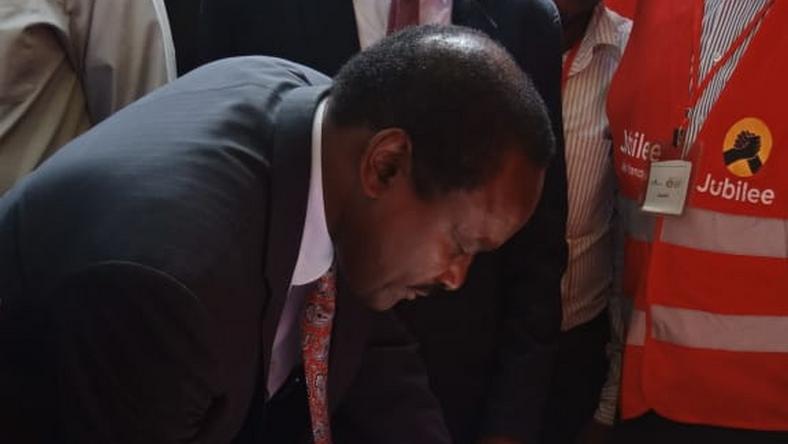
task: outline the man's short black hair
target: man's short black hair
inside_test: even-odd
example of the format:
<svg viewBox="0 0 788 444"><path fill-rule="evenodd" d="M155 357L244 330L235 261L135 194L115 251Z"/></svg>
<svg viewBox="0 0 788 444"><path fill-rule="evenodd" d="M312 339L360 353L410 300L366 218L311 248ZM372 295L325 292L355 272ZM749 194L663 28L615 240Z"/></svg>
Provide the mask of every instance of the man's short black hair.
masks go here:
<svg viewBox="0 0 788 444"><path fill-rule="evenodd" d="M413 145L413 180L417 191L425 197L457 190L471 190L481 185L498 171L504 150L514 141L535 165L546 166L554 151L554 140L549 119L542 100L527 76L504 49L481 33L464 27L430 25L410 28L386 38L352 58L337 74L331 95L330 118L339 126L365 126L376 131L388 128L401 128L410 135Z"/></svg>

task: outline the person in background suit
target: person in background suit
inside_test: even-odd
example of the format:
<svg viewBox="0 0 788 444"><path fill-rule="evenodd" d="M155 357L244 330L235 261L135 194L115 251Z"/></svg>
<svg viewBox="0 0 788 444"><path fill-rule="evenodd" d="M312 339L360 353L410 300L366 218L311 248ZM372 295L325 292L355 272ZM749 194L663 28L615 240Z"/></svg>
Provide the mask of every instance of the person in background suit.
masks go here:
<svg viewBox="0 0 788 444"><path fill-rule="evenodd" d="M0 276L0 442L126 443L281 443L313 438L315 443L448 443L449 438L412 343L386 310L400 301L428 294L433 287L459 288L476 253L498 247L522 227L535 209L554 144L543 102L507 52L482 34L461 27L420 27L394 34L357 56L341 69L335 82L307 67L268 57L235 58L198 69L119 112L60 151L0 200Z"/></svg>
<svg viewBox="0 0 788 444"><path fill-rule="evenodd" d="M431 388L440 401L454 442L471 443L483 437L488 442L536 442L540 439L561 322L561 279L566 262L565 228L567 207L560 90L561 64L561 28L556 7L550 0L441 0L419 10L418 23L453 23L481 30L505 46L532 80L546 103L557 145L557 154L547 171L542 199L528 226L497 252L481 255L471 268L466 285L458 291L399 308L399 315L419 340L421 354L429 372ZM294 59L332 76L346 59L387 33L393 7L405 8L414 1L350 0L287 0L261 2L248 0L204 0L203 26L206 60L245 54L264 54Z"/></svg>

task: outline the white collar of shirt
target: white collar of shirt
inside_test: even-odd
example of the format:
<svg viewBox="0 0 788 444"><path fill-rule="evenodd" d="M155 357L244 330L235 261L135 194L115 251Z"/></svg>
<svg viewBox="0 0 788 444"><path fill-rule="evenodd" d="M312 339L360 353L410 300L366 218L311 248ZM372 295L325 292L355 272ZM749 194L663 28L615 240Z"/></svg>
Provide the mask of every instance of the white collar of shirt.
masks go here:
<svg viewBox="0 0 788 444"><path fill-rule="evenodd" d="M623 54L627 41L632 22L628 19L619 15L605 6L602 1L595 9L579 47L576 57L569 70L570 77L586 69L597 52L606 48L610 48L618 59Z"/></svg>
<svg viewBox="0 0 788 444"><path fill-rule="evenodd" d="M292 286L304 285L316 280L328 271L332 263L334 252L326 221L322 177L322 127L326 105L326 98L318 106L315 112L312 128L311 163L311 168L309 190L304 228L297 260L291 282Z"/></svg>

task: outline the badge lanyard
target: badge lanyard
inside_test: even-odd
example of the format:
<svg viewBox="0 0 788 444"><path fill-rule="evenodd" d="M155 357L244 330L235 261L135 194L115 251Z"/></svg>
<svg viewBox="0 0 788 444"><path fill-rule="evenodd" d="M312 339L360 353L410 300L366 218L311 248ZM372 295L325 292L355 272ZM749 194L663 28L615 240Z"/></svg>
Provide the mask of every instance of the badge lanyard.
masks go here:
<svg viewBox="0 0 788 444"><path fill-rule="evenodd" d="M693 49L691 57L689 93L682 122L673 131L673 146L681 150L681 159L653 162L651 164L645 199L642 207L643 211L656 214L681 215L685 204L691 175L692 163L686 159L690 150L686 140L691 112L721 68L728 63L733 55L744 43L769 11L774 0L770 0L747 24L721 57L713 63L706 75L700 78L701 28L703 14L701 5L696 8Z"/></svg>
<svg viewBox="0 0 788 444"><path fill-rule="evenodd" d="M721 57L713 63L706 75L700 78L701 48L701 28L703 16L702 6L696 7L696 18L694 22L694 44L691 56L690 81L688 99L684 109L685 113L681 124L675 128L673 136L673 146L682 149L682 159L687 156L686 136L690 118L690 113L719 71L726 64L752 33L768 12L774 1L769 0L747 24Z"/></svg>

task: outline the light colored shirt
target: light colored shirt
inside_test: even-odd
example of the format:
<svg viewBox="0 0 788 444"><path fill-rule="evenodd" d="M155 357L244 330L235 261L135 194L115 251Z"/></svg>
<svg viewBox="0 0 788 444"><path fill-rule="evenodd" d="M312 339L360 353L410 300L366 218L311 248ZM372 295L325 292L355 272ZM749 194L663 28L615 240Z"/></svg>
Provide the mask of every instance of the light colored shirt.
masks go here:
<svg viewBox="0 0 788 444"><path fill-rule="evenodd" d="M0 195L58 148L119 109L176 76L175 57L170 29L163 0L1 0L0 5Z"/></svg>
<svg viewBox="0 0 788 444"><path fill-rule="evenodd" d="M334 251L326 222L322 178L322 127L326 104L324 99L317 107L313 121L312 132L310 180L304 227L297 260L291 280L291 283L275 335L267 382L268 393L272 395L280 388L294 368L301 362L301 335L300 322L306 297L313 288L316 281L328 271L333 261Z"/></svg>
<svg viewBox="0 0 788 444"><path fill-rule="evenodd" d="M701 33L700 74L701 78L706 75L736 39L740 33L762 8L767 4L768 0L705 0L704 5L704 13ZM614 420L620 388L621 370L621 360L624 346L626 330L622 324L628 320L632 310L631 302L616 291L615 303L611 303L610 308L611 321L613 322L609 350L611 361L608 378L602 390L600 405L594 417L600 422L612 424ZM753 32L714 76L696 105L690 112L690 120L687 136L687 147L694 142L711 110L717 101L740 60L760 26L757 26Z"/></svg>
<svg viewBox="0 0 788 444"><path fill-rule="evenodd" d="M611 142L608 119L605 110L608 88L626 45L631 27L631 21L618 15L600 4L595 10L573 60L569 60L564 56L564 63L571 63L562 96L568 188L567 240L569 251L567 269L562 279L562 303L563 313L562 330L567 330L592 320L606 308L612 287L613 269L613 248L611 229L615 195L614 190L615 178L611 156Z"/></svg>
<svg viewBox="0 0 788 444"><path fill-rule="evenodd" d="M388 25L389 10L392 0L353 0L360 45L361 49L365 49L386 36ZM419 24L451 24L452 0L420 0Z"/></svg>

